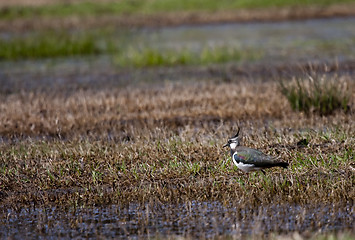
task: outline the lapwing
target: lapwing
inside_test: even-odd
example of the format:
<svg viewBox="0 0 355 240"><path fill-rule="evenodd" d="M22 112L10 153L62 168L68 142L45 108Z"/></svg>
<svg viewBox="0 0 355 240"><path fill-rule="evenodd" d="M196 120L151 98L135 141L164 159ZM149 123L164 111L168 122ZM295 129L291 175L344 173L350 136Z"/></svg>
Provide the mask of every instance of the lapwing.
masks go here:
<svg viewBox="0 0 355 240"><path fill-rule="evenodd" d="M228 142L223 147L229 146L233 163L241 170L248 173L248 172L260 170L265 174L264 169L274 167L280 167L287 168L289 164L286 162L279 161L278 158L273 157L265 154L258 150L250 148L244 146L240 146L239 135L240 129L239 127L236 135L228 140Z"/></svg>

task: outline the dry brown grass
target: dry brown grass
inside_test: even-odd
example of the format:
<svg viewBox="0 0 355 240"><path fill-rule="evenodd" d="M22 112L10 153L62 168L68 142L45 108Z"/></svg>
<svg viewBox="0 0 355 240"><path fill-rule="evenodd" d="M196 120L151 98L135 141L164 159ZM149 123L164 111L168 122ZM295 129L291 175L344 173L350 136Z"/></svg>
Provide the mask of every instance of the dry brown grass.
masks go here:
<svg viewBox="0 0 355 240"><path fill-rule="evenodd" d="M66 205L137 202L181 202L195 200L218 200L224 202L237 201L241 204L254 204L271 202L312 203L328 201L348 202L354 200L354 171L352 167L355 129L353 115L339 113L330 117L306 116L292 112L283 96L278 92L276 83L202 83L185 85L169 84L160 87L115 89L103 91L77 91L68 96L64 93L22 93L2 96L0 107L0 134L4 140L0 146L0 166L1 174L0 197L2 204L29 203L53 203ZM258 174L247 175L235 170L229 161L228 152L220 147L238 125L242 126L245 145L257 148L274 155L279 155L291 164L290 170L272 170L265 176ZM297 142L304 138L310 139L310 146L298 147Z"/></svg>
<svg viewBox="0 0 355 240"><path fill-rule="evenodd" d="M269 94L278 90L276 84L264 83L260 84L245 84L241 85L233 84L197 84L193 86L185 87L181 85L170 85L153 89L135 88L130 87L111 91L94 92L90 91L86 92L80 91L69 96L58 94L53 96L45 93L24 93L8 96L2 102L0 107L2 114L0 118L1 125L0 132L2 136L21 135L35 136L42 135L57 135L66 136L74 134L85 134L89 131L98 134L105 134L111 131L120 132L120 128L128 125L136 127L145 124L152 125L161 123L171 126L193 122L207 122L213 120L232 120L239 121L247 119L255 120L272 117L281 118L290 113L288 105L281 94Z"/></svg>
<svg viewBox="0 0 355 240"><path fill-rule="evenodd" d="M244 83L206 83L190 84L186 87L182 84L168 84L162 87L148 88L127 87L120 89L96 91L78 91L69 95L58 93L23 93L14 94L3 97L0 106L0 133L3 137L40 136L59 136L67 138L90 135L104 137L108 133L116 135L131 128L148 127L170 127L173 131L177 127L188 125L196 125L201 126L205 123L222 121L235 122L253 122L268 119L277 119L291 126L297 127L302 126L299 119L312 123L314 120L292 112L286 99L278 90L278 83ZM334 118L340 121L350 121L351 115ZM353 82L349 82L350 89L354 89Z"/></svg>

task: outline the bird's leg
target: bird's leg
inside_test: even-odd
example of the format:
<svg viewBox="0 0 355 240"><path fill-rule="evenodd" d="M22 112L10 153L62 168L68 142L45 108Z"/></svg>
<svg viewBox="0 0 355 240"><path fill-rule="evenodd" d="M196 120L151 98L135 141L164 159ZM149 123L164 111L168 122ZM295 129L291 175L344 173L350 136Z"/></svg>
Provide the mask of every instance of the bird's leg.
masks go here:
<svg viewBox="0 0 355 240"><path fill-rule="evenodd" d="M262 168L261 171L265 176L266 174L266 173Z"/></svg>

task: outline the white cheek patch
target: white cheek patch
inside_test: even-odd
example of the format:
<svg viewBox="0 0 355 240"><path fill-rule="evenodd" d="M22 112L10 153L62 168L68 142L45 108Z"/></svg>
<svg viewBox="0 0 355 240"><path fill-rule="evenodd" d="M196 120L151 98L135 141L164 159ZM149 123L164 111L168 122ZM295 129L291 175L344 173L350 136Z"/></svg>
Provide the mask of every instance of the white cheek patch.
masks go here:
<svg viewBox="0 0 355 240"><path fill-rule="evenodd" d="M234 142L230 144L230 148L233 149L235 149L237 147L237 143Z"/></svg>

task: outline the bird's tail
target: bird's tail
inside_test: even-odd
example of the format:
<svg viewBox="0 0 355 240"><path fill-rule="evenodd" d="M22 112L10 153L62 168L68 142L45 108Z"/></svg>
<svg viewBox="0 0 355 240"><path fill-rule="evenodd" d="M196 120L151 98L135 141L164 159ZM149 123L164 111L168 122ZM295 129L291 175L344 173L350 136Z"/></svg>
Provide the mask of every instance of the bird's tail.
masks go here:
<svg viewBox="0 0 355 240"><path fill-rule="evenodd" d="M284 167L282 168L287 168L289 165L289 163L285 162L280 162L276 164L278 165L276 166Z"/></svg>

